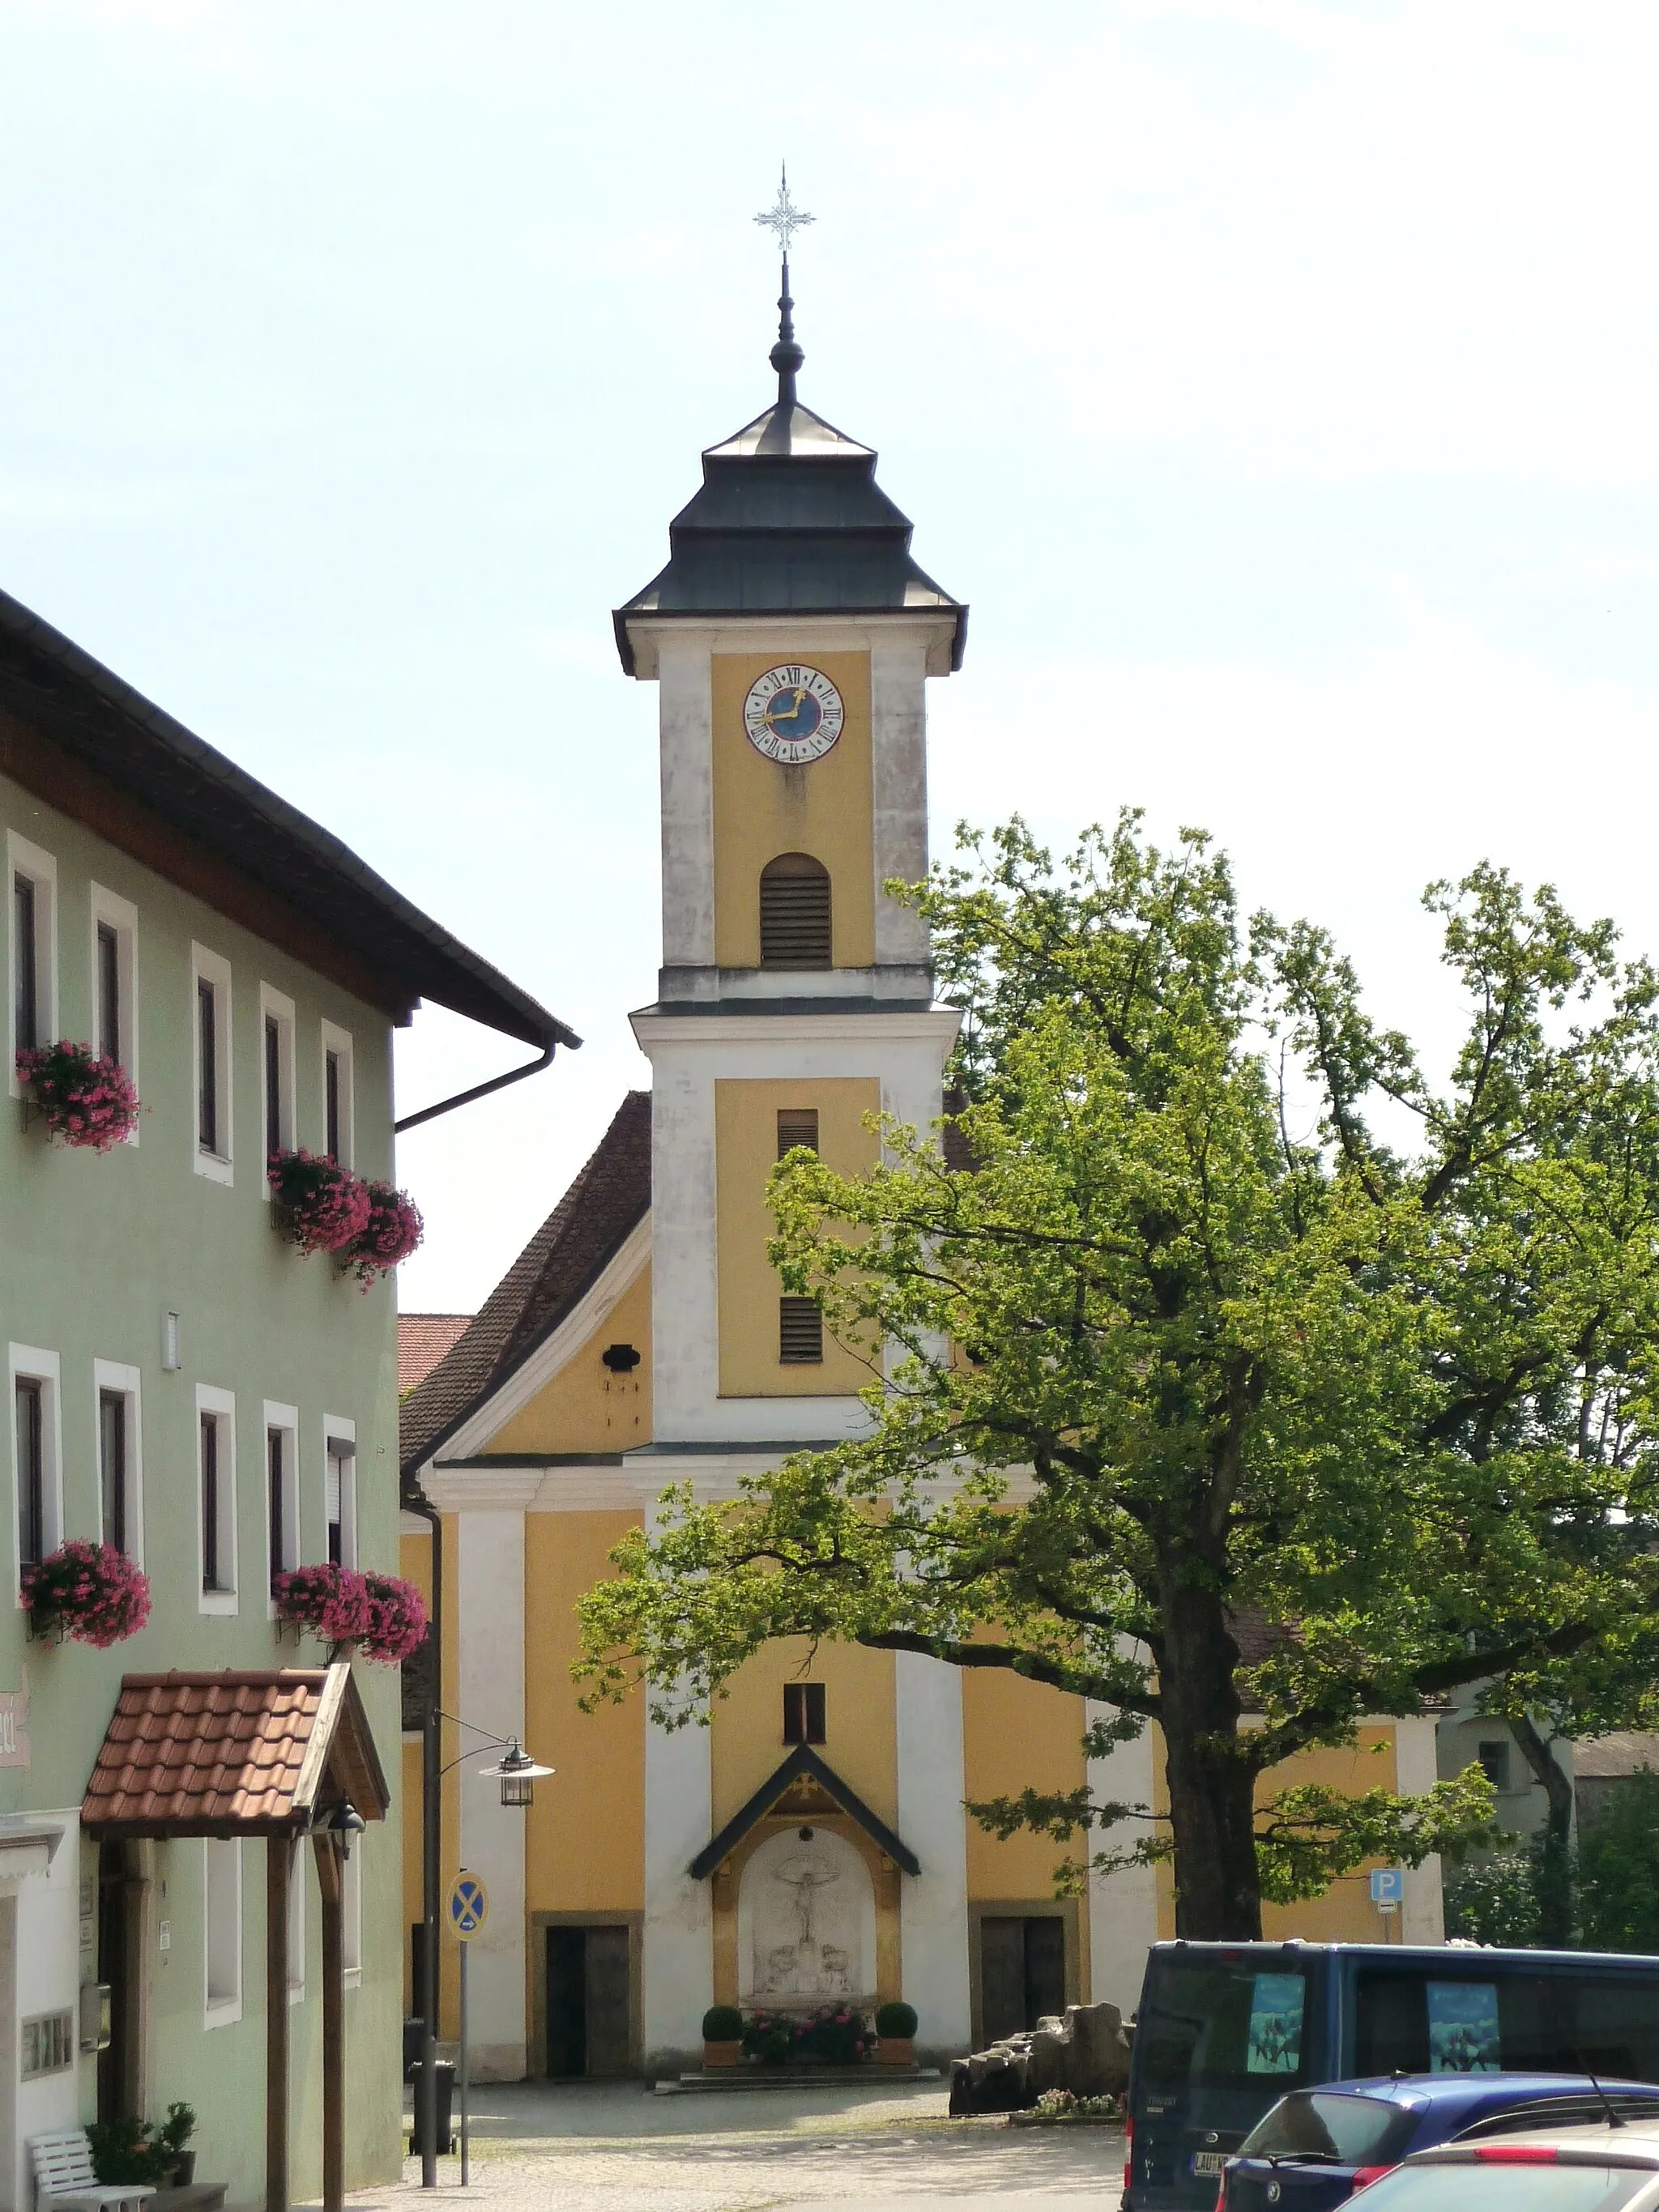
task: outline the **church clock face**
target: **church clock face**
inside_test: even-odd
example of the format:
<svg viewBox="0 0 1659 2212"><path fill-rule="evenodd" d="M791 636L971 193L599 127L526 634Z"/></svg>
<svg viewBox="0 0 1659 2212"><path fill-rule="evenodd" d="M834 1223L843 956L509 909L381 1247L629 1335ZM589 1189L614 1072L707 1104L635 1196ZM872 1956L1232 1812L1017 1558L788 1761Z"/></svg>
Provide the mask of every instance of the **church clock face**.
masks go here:
<svg viewBox="0 0 1659 2212"><path fill-rule="evenodd" d="M818 759L835 745L842 732L844 714L842 699L835 684L823 672L804 664L783 664L769 670L750 686L744 704L744 729L751 744L766 757L783 765L802 765Z"/></svg>

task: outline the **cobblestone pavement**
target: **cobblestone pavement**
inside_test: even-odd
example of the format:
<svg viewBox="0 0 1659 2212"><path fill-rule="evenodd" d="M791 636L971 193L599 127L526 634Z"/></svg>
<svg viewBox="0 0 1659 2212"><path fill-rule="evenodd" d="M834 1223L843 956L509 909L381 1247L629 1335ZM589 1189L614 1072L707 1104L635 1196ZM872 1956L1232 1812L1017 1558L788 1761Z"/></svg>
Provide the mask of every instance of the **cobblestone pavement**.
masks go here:
<svg viewBox="0 0 1659 2212"><path fill-rule="evenodd" d="M471 2184L465 2195L483 2212L988 2212L998 2203L1036 2212L1115 2212L1121 2182L1121 2136L1109 2129L1012 2130L995 2120L949 2121L943 2091L930 2084L890 2093L835 2090L656 2096L633 2084L523 2084L474 2090ZM419 2212L419 2166L411 2161L399 2186L353 2197L363 2212ZM459 2160L441 2160L441 2196L458 2212Z"/></svg>

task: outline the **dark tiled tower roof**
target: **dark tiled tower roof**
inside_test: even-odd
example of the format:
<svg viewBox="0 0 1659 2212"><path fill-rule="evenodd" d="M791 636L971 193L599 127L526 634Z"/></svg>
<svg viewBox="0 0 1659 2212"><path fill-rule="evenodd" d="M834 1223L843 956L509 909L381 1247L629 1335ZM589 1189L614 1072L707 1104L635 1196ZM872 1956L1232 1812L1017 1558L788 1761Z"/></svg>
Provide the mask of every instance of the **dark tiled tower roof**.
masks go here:
<svg viewBox="0 0 1659 2212"><path fill-rule="evenodd" d="M874 481L877 455L799 403L795 374L804 357L793 337L786 262L780 340L770 358L779 374L779 398L772 407L702 455L703 486L670 525L671 560L666 567L613 616L617 645L625 672L634 674L634 653L626 626L633 615L696 617L787 612L895 613L917 610L949 610L956 615L951 665L960 665L968 611L922 571L909 555L913 526Z"/></svg>

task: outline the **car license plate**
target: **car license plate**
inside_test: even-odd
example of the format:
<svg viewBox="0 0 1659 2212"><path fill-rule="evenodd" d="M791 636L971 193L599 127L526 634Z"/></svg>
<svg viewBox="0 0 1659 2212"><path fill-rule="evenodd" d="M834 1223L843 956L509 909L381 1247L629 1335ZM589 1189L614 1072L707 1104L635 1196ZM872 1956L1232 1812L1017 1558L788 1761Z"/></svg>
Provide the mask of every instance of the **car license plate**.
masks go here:
<svg viewBox="0 0 1659 2212"><path fill-rule="evenodd" d="M1218 2177L1223 2172L1231 2154L1218 2150L1198 2151L1192 2154L1191 2171L1194 2176Z"/></svg>

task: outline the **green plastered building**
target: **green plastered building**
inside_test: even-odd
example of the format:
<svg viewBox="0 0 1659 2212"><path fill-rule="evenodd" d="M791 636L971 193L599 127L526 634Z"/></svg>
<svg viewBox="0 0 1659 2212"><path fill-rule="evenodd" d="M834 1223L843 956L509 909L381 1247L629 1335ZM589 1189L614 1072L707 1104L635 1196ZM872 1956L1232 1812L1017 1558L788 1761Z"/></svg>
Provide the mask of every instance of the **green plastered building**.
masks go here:
<svg viewBox="0 0 1659 2212"><path fill-rule="evenodd" d="M325 1254L303 1255L281 1236L263 1170L273 1148L330 1152L363 1178L393 1179L392 1030L430 1000L550 1055L570 1035L542 1007L398 895L338 842L0 593L0 825L7 872L0 927L6 1046L0 1077L0 1342L8 1368L0 1468L0 2208L29 2203L27 2139L76 2121L195 2108L198 2179L225 2182L232 2204L299 2201L392 2177L399 2163L403 1931L398 1670L331 1652L277 1622L270 1592L276 1571L325 1559L396 1573L398 1528L394 1286L386 1276L363 1288ZM153 1597L148 1625L106 1650L37 1633L18 1594L21 1562L78 1537L114 1543L143 1570ZM103 1152L58 1142L16 1079L20 1046L82 1039L111 1053L133 1078L143 1107L134 1134ZM325 2175L325 1962L334 1970L337 2155ZM276 1999L270 1905L286 1882L284 1989ZM365 1827L343 1862L349 1796Z"/></svg>

